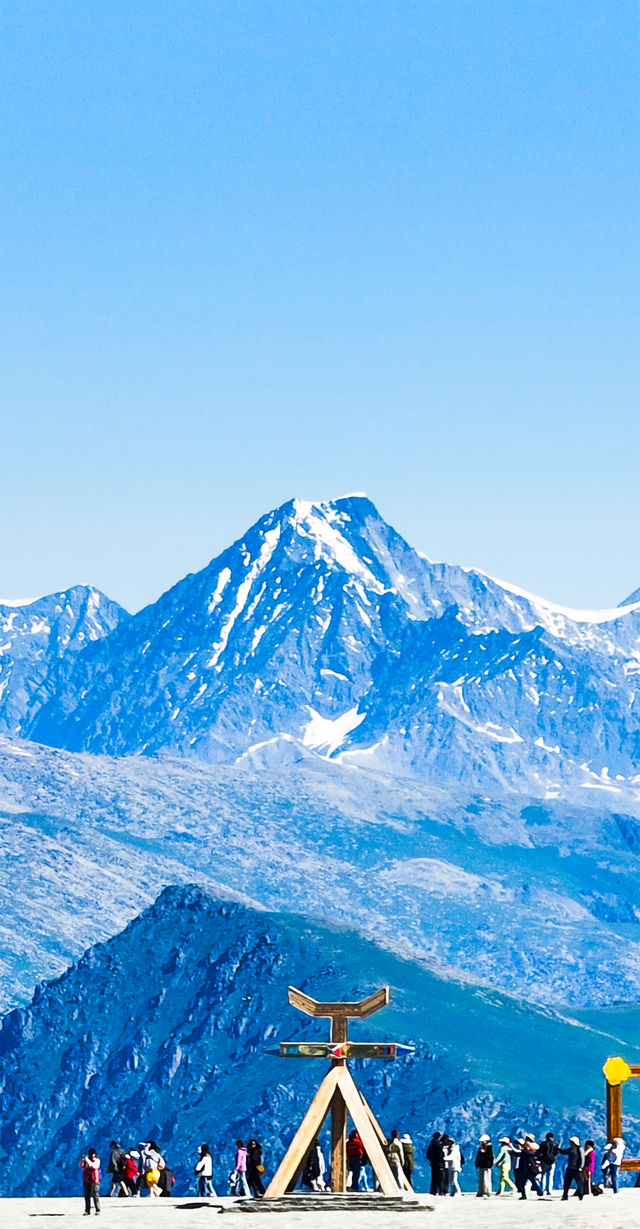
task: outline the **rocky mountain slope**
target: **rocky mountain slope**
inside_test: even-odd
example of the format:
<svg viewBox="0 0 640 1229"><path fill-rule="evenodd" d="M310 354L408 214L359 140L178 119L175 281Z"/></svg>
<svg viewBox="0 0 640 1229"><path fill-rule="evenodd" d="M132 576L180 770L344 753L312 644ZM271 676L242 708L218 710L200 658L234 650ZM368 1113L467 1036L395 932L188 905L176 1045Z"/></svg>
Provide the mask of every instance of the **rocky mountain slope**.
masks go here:
<svg viewBox="0 0 640 1229"><path fill-rule="evenodd" d="M398 1062L354 1062L354 1072L384 1125L409 1130L417 1142L418 1182L424 1187L424 1144L435 1125L456 1132L470 1154L479 1131L555 1128L559 1135L576 1128L601 1137L603 1112L600 1068L604 1057L624 1045L630 1058L634 1013L592 1013L589 1022L567 1018L434 973L342 930L291 915L260 912L187 887L167 889L153 905L110 942L92 948L58 980L38 988L30 1005L7 1014L0 1030L0 1195L71 1193L77 1188L77 1154L93 1143L104 1153L111 1137L131 1146L151 1136L158 1139L178 1174L178 1189L188 1190L197 1144L211 1142L217 1184L224 1185L233 1157L233 1140L254 1133L264 1141L269 1173L280 1158L325 1068L322 1062L291 1062L263 1055L263 1047L280 1038L326 1036L326 1022L309 1020L287 1006L286 989L290 982L319 998L357 998L384 983L392 986L392 1006L351 1031L353 1036L414 1042L416 1055ZM521 1053L535 1053L536 1063L516 1061ZM627 1123L632 1142L638 1123Z"/></svg>
<svg viewBox="0 0 640 1229"><path fill-rule="evenodd" d="M107 754L162 753L227 764L244 755L256 763L283 764L303 754L347 760L422 779L463 781L471 786L522 789L542 797L599 790L612 805L639 805L640 699L640 602L601 612L570 612L471 570L431 562L416 552L384 521L368 498L354 495L331 503L309 504L295 500L268 514L201 572L186 577L154 603L78 653L66 653L55 675L35 688L18 728L6 710L5 730L56 746Z"/></svg>
<svg viewBox="0 0 640 1229"><path fill-rule="evenodd" d="M129 617L121 607L94 588L80 585L32 602L0 604L0 734L22 734L26 716L39 706L44 695L57 686L57 672L63 659L75 656L85 647L109 634L121 622Z"/></svg>
<svg viewBox="0 0 640 1229"><path fill-rule="evenodd" d="M336 919L394 949L423 959L445 974L453 970L543 1003L582 1005L640 999L640 904L637 887L640 858L640 822L630 812L604 810L599 793L585 790L581 804L495 791L492 797L464 788L436 787L313 756L268 772L249 763L216 766L147 757L112 758L70 753L0 738L0 1003L25 1002L39 978L59 973L92 942L106 938L133 917L167 883L199 882L266 908Z"/></svg>

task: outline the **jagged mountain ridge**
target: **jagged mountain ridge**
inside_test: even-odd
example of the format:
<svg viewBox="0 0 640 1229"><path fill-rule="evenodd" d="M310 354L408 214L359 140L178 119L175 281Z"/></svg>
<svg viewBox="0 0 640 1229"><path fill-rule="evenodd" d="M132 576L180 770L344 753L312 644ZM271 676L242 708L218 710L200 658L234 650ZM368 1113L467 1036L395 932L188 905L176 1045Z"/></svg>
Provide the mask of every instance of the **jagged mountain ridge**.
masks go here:
<svg viewBox="0 0 640 1229"><path fill-rule="evenodd" d="M640 851L640 821L631 814L606 810L597 791L585 791L586 806L559 800L541 801L510 791L487 796L468 789L433 786L315 757L267 773L246 761L226 766L140 756L109 759L0 739L0 1005L26 1002L39 978L59 973L91 942L106 938L128 922L166 883L197 882L260 907L331 918L428 963L444 976L452 971L542 1003L593 1005L640 999L640 912L637 885Z"/></svg>
<svg viewBox="0 0 640 1229"><path fill-rule="evenodd" d="M78 585L67 590L25 603L0 604L0 734L22 734L25 717L42 702L42 695L55 688L56 675L62 659L79 654L86 645L107 636L121 622L129 617L122 607L91 586Z"/></svg>
<svg viewBox="0 0 640 1229"><path fill-rule="evenodd" d="M391 771L523 788L539 793L596 789L640 799L637 753L640 746L640 602L606 612L570 612L471 570L431 562L413 550L381 517L369 499L354 495L325 505L294 500L260 519L246 535L195 576L191 574L100 642L65 660L48 694L41 690L20 733L52 745L107 754L171 753L219 763L247 755L257 763L280 763L301 752L347 757Z"/></svg>
<svg viewBox="0 0 640 1229"><path fill-rule="evenodd" d="M70 1194L77 1186L77 1154L93 1143L103 1150L112 1137L130 1146L151 1136L158 1139L178 1177L179 1188L188 1189L198 1142L211 1140L218 1186L224 1189L236 1138L255 1134L264 1141L268 1172L273 1172L325 1068L321 1062L290 1062L263 1055L263 1047L282 1037L325 1037L326 1022L309 1020L287 1006L286 987L292 983L321 999L358 998L383 983L392 985L392 1005L365 1025L352 1024L352 1036L415 1043L416 1055L398 1062L354 1062L357 1079L388 1131L396 1123L415 1137L419 1185L425 1185L424 1147L434 1125L454 1131L469 1151L479 1132L561 1127L601 1135L604 1124L600 1068L603 1056L627 1042L634 1016L595 1012L587 1025L475 987L438 979L432 973L337 928L283 914L259 913L188 887L166 889L152 906L109 942L92 948L60 979L38 988L31 1004L4 1017L0 1031L0 1195ZM513 1063L512 1055L533 1045L537 1064ZM627 1137L633 1143L638 1124L626 1121ZM557 1063L558 1055L569 1053L573 1061Z"/></svg>

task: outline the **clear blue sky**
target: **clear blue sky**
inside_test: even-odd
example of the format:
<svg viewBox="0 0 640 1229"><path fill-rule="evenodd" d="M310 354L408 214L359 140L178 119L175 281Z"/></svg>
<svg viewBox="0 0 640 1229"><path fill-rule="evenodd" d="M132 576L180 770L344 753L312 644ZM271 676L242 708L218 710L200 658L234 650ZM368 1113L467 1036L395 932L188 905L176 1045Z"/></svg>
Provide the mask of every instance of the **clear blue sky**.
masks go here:
<svg viewBox="0 0 640 1229"><path fill-rule="evenodd" d="M613 605L640 584L639 237L639 9L637 0L420 0L73 0L6 0L2 7L1 199L2 352L0 356L0 596L33 596L81 581L94 583L134 610L186 573L202 566L263 512L295 494L315 500L364 489L405 537L432 557L474 565L568 605Z"/></svg>

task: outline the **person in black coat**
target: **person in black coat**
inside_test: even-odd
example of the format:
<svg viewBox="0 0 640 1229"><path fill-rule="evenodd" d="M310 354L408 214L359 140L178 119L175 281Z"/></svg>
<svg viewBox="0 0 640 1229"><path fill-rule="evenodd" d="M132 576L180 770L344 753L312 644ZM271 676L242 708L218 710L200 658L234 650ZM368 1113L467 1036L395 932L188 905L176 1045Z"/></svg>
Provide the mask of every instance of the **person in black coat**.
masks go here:
<svg viewBox="0 0 640 1229"><path fill-rule="evenodd" d="M478 1150L476 1154L475 1163L478 1178L477 1197L490 1196L492 1192L492 1170L494 1163L494 1151L489 1136L485 1134L480 1137Z"/></svg>
<svg viewBox="0 0 640 1229"><path fill-rule="evenodd" d="M567 1156L567 1168L565 1174L562 1199L567 1200L571 1186L575 1181L578 1197L581 1201L584 1194L584 1181L583 1177L584 1159L584 1152L577 1137L571 1137L567 1148L559 1148L559 1153Z"/></svg>
<svg viewBox="0 0 640 1229"><path fill-rule="evenodd" d="M520 1199L526 1200L526 1186L529 1182L537 1195L541 1197L543 1193L538 1180L538 1162L535 1150L531 1142L527 1141L520 1155L520 1182L519 1186L520 1194Z"/></svg>
<svg viewBox="0 0 640 1229"><path fill-rule="evenodd" d="M433 1133L432 1138L426 1150L426 1157L429 1164L431 1172L430 1191L431 1195L438 1195L442 1193L445 1179L445 1169L444 1148L441 1133L437 1131Z"/></svg>
<svg viewBox="0 0 640 1229"><path fill-rule="evenodd" d="M121 1146L113 1139L110 1144L110 1155L106 1173L112 1174L112 1181L109 1196L116 1194L120 1194L129 1195L129 1190L124 1178L125 1154Z"/></svg>
<svg viewBox="0 0 640 1229"><path fill-rule="evenodd" d="M540 1162L542 1179L541 1183L544 1194L551 1194L553 1190L553 1180L555 1169L555 1165L559 1147L555 1140L552 1132L547 1132L544 1139L541 1141L538 1152L538 1158Z"/></svg>
<svg viewBox="0 0 640 1229"><path fill-rule="evenodd" d="M247 1152L247 1182L251 1193L253 1197L258 1198L263 1196L265 1192L262 1176L264 1174L263 1155L262 1145L253 1138L249 1140Z"/></svg>

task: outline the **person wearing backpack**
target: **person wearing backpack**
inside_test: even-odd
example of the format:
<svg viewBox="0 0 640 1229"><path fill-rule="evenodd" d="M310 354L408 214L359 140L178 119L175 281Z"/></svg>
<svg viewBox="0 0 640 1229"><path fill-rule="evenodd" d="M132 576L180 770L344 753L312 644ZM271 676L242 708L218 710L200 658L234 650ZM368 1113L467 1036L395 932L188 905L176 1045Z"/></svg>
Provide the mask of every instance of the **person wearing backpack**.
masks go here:
<svg viewBox="0 0 640 1229"><path fill-rule="evenodd" d="M394 1129L391 1132L387 1148L387 1158L393 1175L397 1183L401 1190L403 1189L403 1177L404 1151L398 1130Z"/></svg>
<svg viewBox="0 0 640 1229"><path fill-rule="evenodd" d="M410 1187L413 1187L413 1174L415 1166L415 1150L413 1142L408 1132L405 1132L401 1139L404 1154L403 1169L404 1174Z"/></svg>
<svg viewBox="0 0 640 1229"><path fill-rule="evenodd" d="M144 1184L148 1188L149 1195L157 1198L161 1197L161 1190L159 1184L161 1170L164 1166L164 1160L156 1142L151 1140L142 1146L141 1163Z"/></svg>
<svg viewBox="0 0 640 1229"><path fill-rule="evenodd" d="M538 1154L541 1168L541 1182L543 1193L550 1196L553 1191L554 1187L554 1179L556 1160L558 1153L559 1145L556 1143L553 1132L547 1132L544 1139L540 1142Z"/></svg>
<svg viewBox="0 0 640 1229"><path fill-rule="evenodd" d="M110 1144L110 1155L106 1173L112 1175L111 1187L108 1193L109 1197L120 1194L129 1195L128 1187L125 1181L124 1169L125 1165L125 1155L124 1151L116 1141L112 1140Z"/></svg>

